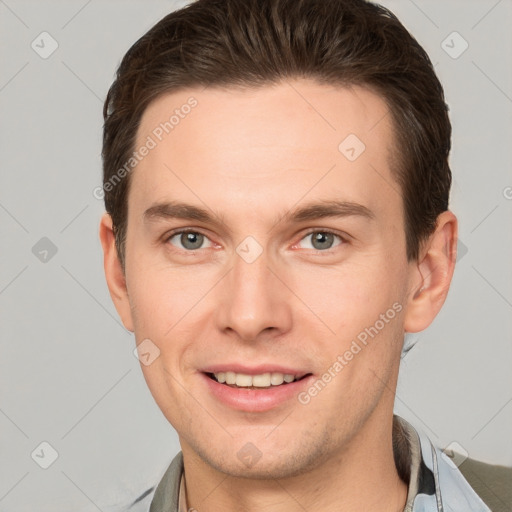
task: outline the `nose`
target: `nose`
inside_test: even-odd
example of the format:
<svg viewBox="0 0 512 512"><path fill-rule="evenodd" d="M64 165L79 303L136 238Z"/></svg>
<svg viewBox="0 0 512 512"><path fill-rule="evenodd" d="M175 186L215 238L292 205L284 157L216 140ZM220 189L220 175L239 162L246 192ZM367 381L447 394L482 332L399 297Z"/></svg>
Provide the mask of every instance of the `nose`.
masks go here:
<svg viewBox="0 0 512 512"><path fill-rule="evenodd" d="M265 250L255 261L247 262L236 253L233 258L234 262L231 270L225 277L219 290L220 295L217 313L217 321L219 329L224 332L236 333L241 340L249 342L254 342L263 337L270 336L274 337L287 331L291 328L292 316L290 306L292 302L292 294L285 284L287 278L274 268L270 268Z"/></svg>

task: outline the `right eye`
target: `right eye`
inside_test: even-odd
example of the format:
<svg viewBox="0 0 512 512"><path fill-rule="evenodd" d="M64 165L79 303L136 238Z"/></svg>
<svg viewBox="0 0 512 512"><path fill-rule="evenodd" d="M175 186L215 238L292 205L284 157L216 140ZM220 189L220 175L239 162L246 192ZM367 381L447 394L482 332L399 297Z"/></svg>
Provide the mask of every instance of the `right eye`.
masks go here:
<svg viewBox="0 0 512 512"><path fill-rule="evenodd" d="M211 243L207 237L201 233L196 231L188 230L185 231L183 230L172 233L166 240L166 241L179 248L187 251L191 251L198 250L202 248L207 248L202 246L205 241L209 243L207 247L211 247Z"/></svg>

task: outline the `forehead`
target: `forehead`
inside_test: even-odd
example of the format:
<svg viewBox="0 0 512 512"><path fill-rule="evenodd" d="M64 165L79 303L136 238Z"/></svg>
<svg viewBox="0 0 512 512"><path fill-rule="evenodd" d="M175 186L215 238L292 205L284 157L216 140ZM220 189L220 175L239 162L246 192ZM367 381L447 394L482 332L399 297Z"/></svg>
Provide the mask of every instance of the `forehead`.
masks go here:
<svg viewBox="0 0 512 512"><path fill-rule="evenodd" d="M186 197L196 203L205 197L218 208L239 205L251 205L253 209L287 207L306 196L313 200L316 196L331 199L339 195L343 200L356 201L370 208L389 209L390 205L401 211L401 198L390 168L391 156L395 150L392 122L385 101L375 93L363 87L333 87L306 80L296 80L255 88L236 88L189 89L165 94L150 104L143 115L137 135L136 149L149 144L152 148L137 165L133 173L130 193L134 202L141 208L149 202Z"/></svg>

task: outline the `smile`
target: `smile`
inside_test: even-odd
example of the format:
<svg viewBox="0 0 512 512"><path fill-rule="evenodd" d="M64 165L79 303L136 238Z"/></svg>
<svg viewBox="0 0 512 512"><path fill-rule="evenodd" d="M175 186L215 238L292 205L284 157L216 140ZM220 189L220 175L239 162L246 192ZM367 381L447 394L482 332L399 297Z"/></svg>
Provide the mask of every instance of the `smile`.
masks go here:
<svg viewBox="0 0 512 512"><path fill-rule="evenodd" d="M208 375L219 383L238 388L269 388L275 386L279 386L297 381L304 377L304 375L300 376L301 375L286 374L278 372L268 372L255 375L250 375L242 373L237 373L233 371L211 373Z"/></svg>
<svg viewBox="0 0 512 512"><path fill-rule="evenodd" d="M304 391L313 379L313 374L290 368L261 368L254 367L250 368L239 365L221 365L215 368L206 368L199 372L208 394L214 401L233 410L253 413L270 411L285 405L296 406L298 394Z"/></svg>

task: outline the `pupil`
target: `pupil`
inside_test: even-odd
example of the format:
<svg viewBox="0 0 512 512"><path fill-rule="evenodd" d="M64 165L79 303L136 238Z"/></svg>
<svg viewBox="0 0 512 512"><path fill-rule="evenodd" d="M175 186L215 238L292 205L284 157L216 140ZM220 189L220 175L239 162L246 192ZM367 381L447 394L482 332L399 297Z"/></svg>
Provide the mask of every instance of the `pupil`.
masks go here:
<svg viewBox="0 0 512 512"><path fill-rule="evenodd" d="M328 249L332 245L333 239L333 234L329 233L325 233L319 232L314 235L313 240L313 246L317 249Z"/></svg>
<svg viewBox="0 0 512 512"><path fill-rule="evenodd" d="M203 235L196 233L188 232L190 233L183 233L181 236L181 242L185 248L190 249L196 249L201 247L202 243L202 239Z"/></svg>

